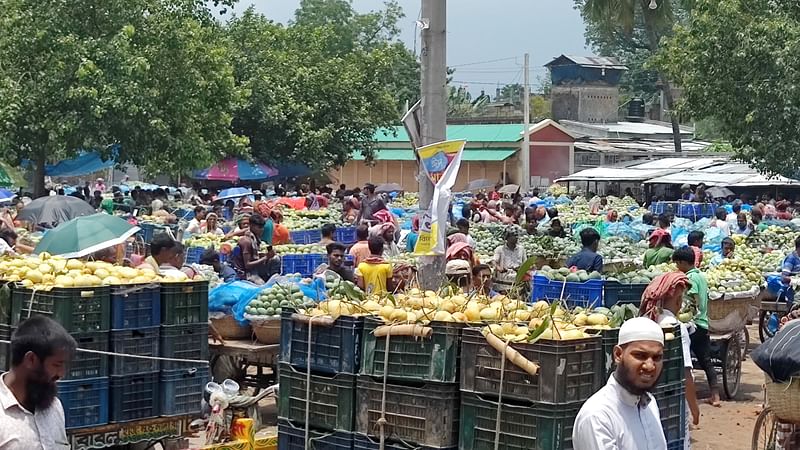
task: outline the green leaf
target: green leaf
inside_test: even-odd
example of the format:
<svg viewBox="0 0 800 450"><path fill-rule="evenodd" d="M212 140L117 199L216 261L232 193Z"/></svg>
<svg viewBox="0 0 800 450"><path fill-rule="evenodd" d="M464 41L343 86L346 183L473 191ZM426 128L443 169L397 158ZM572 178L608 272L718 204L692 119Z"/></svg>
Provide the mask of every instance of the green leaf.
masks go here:
<svg viewBox="0 0 800 450"><path fill-rule="evenodd" d="M524 278L528 273L535 265L537 257L531 257L524 261L518 269L516 275L514 284L517 285L521 284Z"/></svg>
<svg viewBox="0 0 800 450"><path fill-rule="evenodd" d="M532 330L529 331L528 339L527 339L529 343L535 343L548 328L551 323L551 318L548 314L543 320L541 324Z"/></svg>

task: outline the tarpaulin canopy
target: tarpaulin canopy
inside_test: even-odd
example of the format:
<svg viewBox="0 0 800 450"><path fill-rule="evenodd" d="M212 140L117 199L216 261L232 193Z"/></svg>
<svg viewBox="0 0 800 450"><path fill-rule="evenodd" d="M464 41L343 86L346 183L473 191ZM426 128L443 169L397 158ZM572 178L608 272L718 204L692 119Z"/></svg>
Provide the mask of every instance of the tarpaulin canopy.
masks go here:
<svg viewBox="0 0 800 450"><path fill-rule="evenodd" d="M84 152L73 159L59 161L57 164L45 166L45 175L55 177L68 177L81 176L93 173L113 167L115 164L114 158L105 161L98 152Z"/></svg>

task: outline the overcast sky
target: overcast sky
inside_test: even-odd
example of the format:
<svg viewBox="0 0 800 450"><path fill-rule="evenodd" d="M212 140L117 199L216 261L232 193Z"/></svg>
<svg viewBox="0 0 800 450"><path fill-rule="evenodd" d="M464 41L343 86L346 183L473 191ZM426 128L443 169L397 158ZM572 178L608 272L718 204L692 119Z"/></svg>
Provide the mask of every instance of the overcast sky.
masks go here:
<svg viewBox="0 0 800 450"><path fill-rule="evenodd" d="M546 71L542 66L553 58L562 54L589 55L590 51L585 46L583 23L578 12L573 9L571 0L449 0L448 5L447 65L456 69L454 84L468 85L471 92L477 93L482 89L493 95L495 86L522 81L522 55L526 52L531 53L531 82L535 87L537 78L545 75ZM273 20L284 23L291 19L300 0L241 0L232 11L242 11L252 3L257 10ZM420 0L398 0L407 17L401 20L402 38L410 49L414 46L415 22L420 12ZM353 0L354 8L364 12L382 7L382 0ZM419 38L415 44L419 50Z"/></svg>

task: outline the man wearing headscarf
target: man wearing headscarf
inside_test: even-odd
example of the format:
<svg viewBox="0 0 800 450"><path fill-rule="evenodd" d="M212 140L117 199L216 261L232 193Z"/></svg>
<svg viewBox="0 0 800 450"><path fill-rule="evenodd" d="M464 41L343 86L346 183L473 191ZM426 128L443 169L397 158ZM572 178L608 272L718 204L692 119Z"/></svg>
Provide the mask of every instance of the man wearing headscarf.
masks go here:
<svg viewBox="0 0 800 450"><path fill-rule="evenodd" d="M673 251L670 234L665 230L659 228L653 231L648 240L650 248L646 251L643 257L643 264L645 268L651 267L651 266L665 263L670 261Z"/></svg>
<svg viewBox="0 0 800 450"><path fill-rule="evenodd" d="M581 408L575 420L572 435L572 442L574 450L666 450L667 446L660 419L657 402L650 392L655 388L663 367L664 334L660 326L647 317L637 317L624 322L619 331L618 343L613 350L614 361L617 367L605 386L587 400Z"/></svg>
<svg viewBox="0 0 800 450"><path fill-rule="evenodd" d="M450 261L458 259L469 262L470 268L476 263L473 250L469 243L468 237L461 233L455 233L447 237L447 243L448 245L445 256L447 261Z"/></svg>
<svg viewBox="0 0 800 450"><path fill-rule="evenodd" d="M779 220L790 220L793 218L792 213L788 212L788 208L790 204L787 200L782 200L776 204L775 209L776 207L776 218Z"/></svg>
<svg viewBox="0 0 800 450"><path fill-rule="evenodd" d="M383 254L383 258L389 259L400 255L401 252L394 239L395 231L395 227L393 223L389 222L384 222L370 228L370 237L381 237L384 241Z"/></svg>
<svg viewBox="0 0 800 450"><path fill-rule="evenodd" d="M700 414L696 394L696 389L693 376L693 366L690 347L691 347L690 332L689 327L678 319L683 300L683 294L692 286L687 276L678 271L666 273L657 277L645 288L640 306L640 315L650 318L663 327L669 328L680 327L683 357L685 372L685 394L687 405L692 417L694 425L699 424ZM689 416L687 416L685 448L689 448L690 439L688 435L689 429Z"/></svg>

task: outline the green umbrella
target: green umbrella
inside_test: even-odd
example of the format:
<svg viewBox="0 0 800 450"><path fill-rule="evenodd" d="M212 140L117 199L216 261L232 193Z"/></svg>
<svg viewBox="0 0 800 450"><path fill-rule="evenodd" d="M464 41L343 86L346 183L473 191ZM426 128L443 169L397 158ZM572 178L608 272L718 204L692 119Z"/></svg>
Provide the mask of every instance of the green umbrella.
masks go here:
<svg viewBox="0 0 800 450"><path fill-rule="evenodd" d="M85 256L106 248L125 242L131 236L141 229L132 225L123 219L103 213L85 216L78 217L62 224L46 232L44 236L34 250L35 254L47 252L53 255L58 255L68 258L75 258Z"/></svg>

